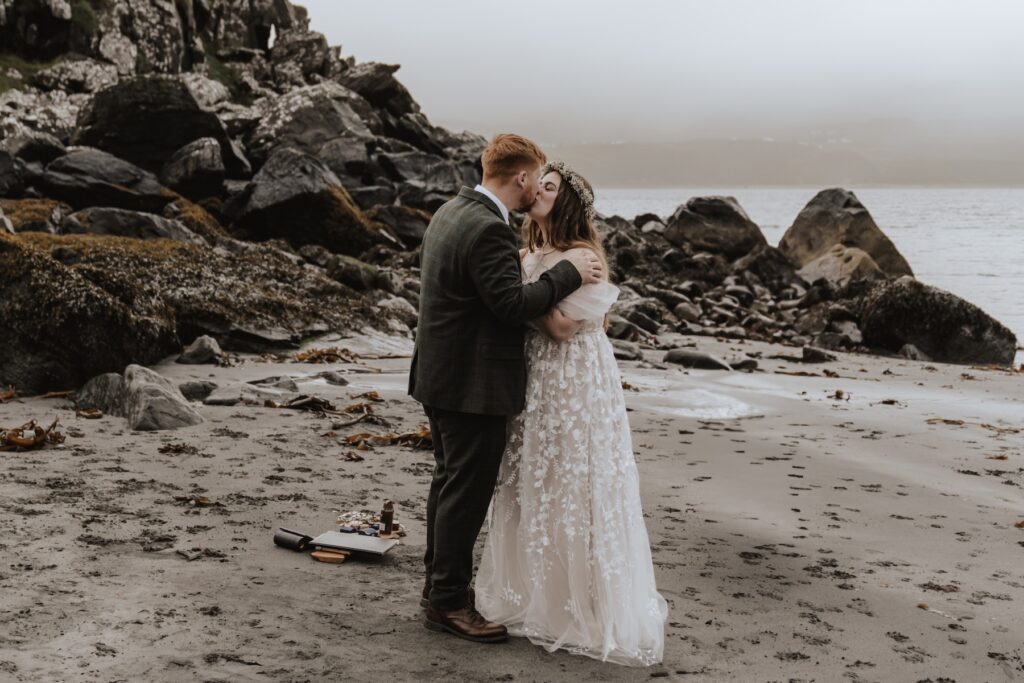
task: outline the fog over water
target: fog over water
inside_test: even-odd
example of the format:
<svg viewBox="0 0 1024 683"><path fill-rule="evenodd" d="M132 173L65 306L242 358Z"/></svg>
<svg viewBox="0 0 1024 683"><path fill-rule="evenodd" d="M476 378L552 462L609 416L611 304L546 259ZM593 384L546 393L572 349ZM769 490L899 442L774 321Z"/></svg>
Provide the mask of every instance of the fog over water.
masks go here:
<svg viewBox="0 0 1024 683"><path fill-rule="evenodd" d="M777 184L1024 184L1024 42L1019 37L1024 21L1024 3L1011 0L863 2L791 0L783 2L646 0L632 4L599 0L525 0L512 4L402 0L361 1L305 0L313 27L359 60L403 64L398 74L434 123L489 134L510 129L527 134L571 160L588 165L596 183L658 185L706 183Z"/></svg>

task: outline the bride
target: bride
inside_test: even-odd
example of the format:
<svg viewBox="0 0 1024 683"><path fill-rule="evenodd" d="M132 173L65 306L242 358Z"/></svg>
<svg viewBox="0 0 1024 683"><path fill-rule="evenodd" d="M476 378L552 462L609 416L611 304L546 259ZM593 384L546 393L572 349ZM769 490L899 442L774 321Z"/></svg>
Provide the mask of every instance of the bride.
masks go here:
<svg viewBox="0 0 1024 683"><path fill-rule="evenodd" d="M476 607L486 619L506 625L511 635L524 636L549 651L559 649L625 665L650 665L662 661L667 604L656 588L649 543L642 513L638 479L619 372L602 321L619 292L615 286L606 281L585 285L564 299L551 313L534 321L526 336L527 382L525 409L511 420L500 473L487 524L488 533L476 582ZM524 226L527 248L522 251L524 280L531 283L573 249L590 249L604 257L593 223L593 190L588 182L560 161L543 167L540 193Z"/></svg>

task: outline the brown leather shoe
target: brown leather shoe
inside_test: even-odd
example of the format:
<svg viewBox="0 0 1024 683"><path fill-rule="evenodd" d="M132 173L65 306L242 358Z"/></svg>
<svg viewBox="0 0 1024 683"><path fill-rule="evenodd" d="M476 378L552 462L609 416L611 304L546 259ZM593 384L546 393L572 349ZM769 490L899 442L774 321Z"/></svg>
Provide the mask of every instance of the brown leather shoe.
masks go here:
<svg viewBox="0 0 1024 683"><path fill-rule="evenodd" d="M468 607L452 611L442 611L427 607L424 618L424 626L430 630L450 633L466 640L483 643L492 643L505 641L508 636L506 627L500 624L489 622L473 607Z"/></svg>
<svg viewBox="0 0 1024 683"><path fill-rule="evenodd" d="M420 607L426 608L430 606L429 599L430 586L425 585L422 591L422 595L420 603ZM468 590L468 604L471 608L475 606L475 591L471 586Z"/></svg>

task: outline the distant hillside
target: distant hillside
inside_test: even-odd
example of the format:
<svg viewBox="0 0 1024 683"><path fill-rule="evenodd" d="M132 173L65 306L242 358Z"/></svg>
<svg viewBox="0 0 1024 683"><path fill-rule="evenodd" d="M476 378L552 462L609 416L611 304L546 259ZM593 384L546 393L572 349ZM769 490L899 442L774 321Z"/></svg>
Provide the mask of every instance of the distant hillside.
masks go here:
<svg viewBox="0 0 1024 683"><path fill-rule="evenodd" d="M582 169L594 184L609 186L807 185L816 186L883 185L948 185L1024 186L1024 144L1020 143L971 151L911 148L894 145L869 145L850 142L827 144L766 140L723 140L709 139L667 144L633 143L547 146L550 156L564 159Z"/></svg>

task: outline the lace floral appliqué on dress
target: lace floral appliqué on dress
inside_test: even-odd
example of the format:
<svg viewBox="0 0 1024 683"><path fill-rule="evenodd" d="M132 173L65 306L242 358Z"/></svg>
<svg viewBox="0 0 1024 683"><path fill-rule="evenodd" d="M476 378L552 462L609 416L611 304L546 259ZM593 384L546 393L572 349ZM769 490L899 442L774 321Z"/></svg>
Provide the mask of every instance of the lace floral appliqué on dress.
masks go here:
<svg viewBox="0 0 1024 683"><path fill-rule="evenodd" d="M619 372L609 340L602 329L602 317L617 297L618 289L608 283L583 286L558 305L569 318L585 321L578 334L561 344L530 328L526 335L527 381L526 408L509 423L509 436L487 524L488 533L476 582L476 606L487 619L505 624L512 635L525 636L550 651L559 649L625 665L649 665L662 661L667 604L656 588L648 537L642 513L639 484ZM534 268L540 256L533 252L524 258L524 269L534 281L544 269Z"/></svg>

